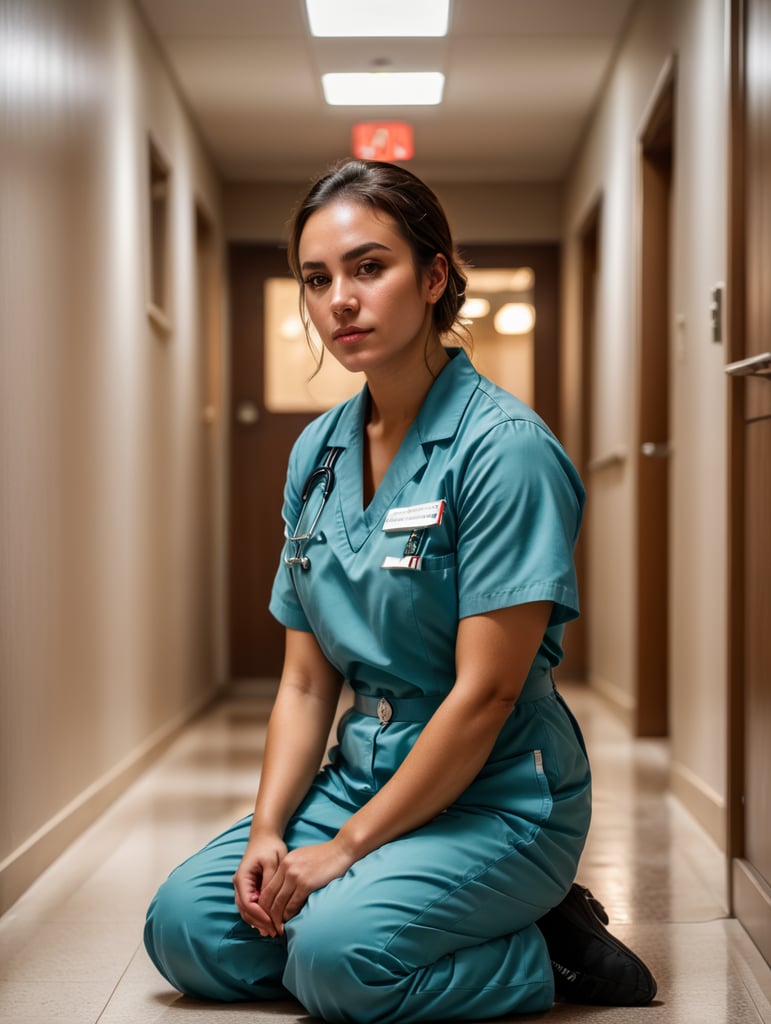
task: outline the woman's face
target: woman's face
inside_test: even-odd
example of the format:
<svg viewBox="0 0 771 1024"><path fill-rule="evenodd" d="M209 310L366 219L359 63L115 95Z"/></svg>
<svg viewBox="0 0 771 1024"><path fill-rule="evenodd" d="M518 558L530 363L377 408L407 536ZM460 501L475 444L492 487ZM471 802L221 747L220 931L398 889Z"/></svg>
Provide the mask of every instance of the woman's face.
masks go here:
<svg viewBox="0 0 771 1024"><path fill-rule="evenodd" d="M433 306L446 287L447 265L445 258L438 254L431 270L423 272L416 267L411 247L398 231L392 217L355 201L339 199L313 213L305 224L299 243L299 259L307 311L324 345L341 364L351 371L373 372L381 368L402 369L418 357L423 362L427 342L433 331Z"/></svg>

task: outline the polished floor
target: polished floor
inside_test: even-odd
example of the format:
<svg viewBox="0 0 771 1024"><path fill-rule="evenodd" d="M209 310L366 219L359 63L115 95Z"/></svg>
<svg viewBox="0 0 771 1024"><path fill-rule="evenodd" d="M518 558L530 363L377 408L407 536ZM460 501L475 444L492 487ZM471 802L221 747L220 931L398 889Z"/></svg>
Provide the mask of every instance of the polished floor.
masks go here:
<svg viewBox="0 0 771 1024"><path fill-rule="evenodd" d="M286 1024L311 1020L297 1003L216 1005L194 1001L178 995L153 971L140 942L145 907L156 887L172 867L224 826L251 808L271 690L254 684L240 686L184 733L157 764L103 818L74 844L0 921L0 1021L15 1024L219 1024L248 1020L254 1024ZM667 745L657 741L634 741L598 699L580 688L563 688L584 727L595 775L595 816L579 876L605 904L616 932L646 959L659 981L658 999L650 1007L624 1010L557 1005L550 1014L517 1020L596 1021L606 1024L771 1024L771 972L737 922L726 918L723 861L716 847L667 792Z"/></svg>

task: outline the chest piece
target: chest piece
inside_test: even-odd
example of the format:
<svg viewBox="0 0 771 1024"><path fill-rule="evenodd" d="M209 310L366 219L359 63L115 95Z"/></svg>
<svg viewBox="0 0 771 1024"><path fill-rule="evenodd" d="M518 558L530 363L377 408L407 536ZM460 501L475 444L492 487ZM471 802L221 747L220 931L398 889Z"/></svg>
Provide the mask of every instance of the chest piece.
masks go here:
<svg viewBox="0 0 771 1024"><path fill-rule="evenodd" d="M385 725L389 723L393 715L393 709L390 703L385 697L381 697L377 707L377 715L381 725Z"/></svg>

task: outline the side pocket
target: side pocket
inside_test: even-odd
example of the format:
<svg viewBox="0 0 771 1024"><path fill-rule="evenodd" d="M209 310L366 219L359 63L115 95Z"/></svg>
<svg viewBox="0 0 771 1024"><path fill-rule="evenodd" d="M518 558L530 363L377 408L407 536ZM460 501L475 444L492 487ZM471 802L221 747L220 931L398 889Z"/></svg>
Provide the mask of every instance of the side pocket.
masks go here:
<svg viewBox="0 0 771 1024"><path fill-rule="evenodd" d="M531 748L506 759L485 766L475 780L456 802L461 806L482 813L492 813L503 821L511 833L513 843L530 841L535 834L550 818L553 808L553 798L549 781L544 767L542 750Z"/></svg>
<svg viewBox="0 0 771 1024"><path fill-rule="evenodd" d="M545 821L551 813L553 805L553 801L547 777L543 765L543 755L540 749L533 750L533 756L535 772L540 789L542 799L541 820Z"/></svg>

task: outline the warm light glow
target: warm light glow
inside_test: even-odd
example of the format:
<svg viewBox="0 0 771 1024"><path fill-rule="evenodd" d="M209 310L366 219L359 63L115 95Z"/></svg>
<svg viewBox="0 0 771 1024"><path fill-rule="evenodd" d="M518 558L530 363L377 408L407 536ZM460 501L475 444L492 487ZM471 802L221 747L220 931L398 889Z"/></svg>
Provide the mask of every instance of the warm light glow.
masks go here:
<svg viewBox="0 0 771 1024"><path fill-rule="evenodd" d="M497 312L494 318L494 325L497 332L502 335L512 335L527 334L533 329L535 322L535 310L533 306L527 303L505 303Z"/></svg>
<svg viewBox="0 0 771 1024"><path fill-rule="evenodd" d="M281 323L278 329L278 333L281 338L287 340L304 339L305 335L305 331L304 326L299 314L295 313L287 317Z"/></svg>
<svg viewBox="0 0 771 1024"><path fill-rule="evenodd" d="M362 73L330 73L322 75L322 84L326 101L330 105L396 106L411 105L435 105L441 102L445 75L438 72L410 72L404 73L366 72Z"/></svg>
<svg viewBox="0 0 771 1024"><path fill-rule="evenodd" d="M520 267L512 269L499 269L471 268L467 273L470 287L477 291L488 293L515 292L527 291L533 287L534 279L534 271L528 267Z"/></svg>
<svg viewBox="0 0 771 1024"><path fill-rule="evenodd" d="M490 309L490 305L489 301L483 298L473 297L468 297L464 303L460 312L463 317L473 320L482 318L488 315Z"/></svg>
<svg viewBox="0 0 771 1024"><path fill-rule="evenodd" d="M449 0L390 0L386 3L369 0L305 0L311 32L316 37L439 37L447 34L449 17Z"/></svg>

